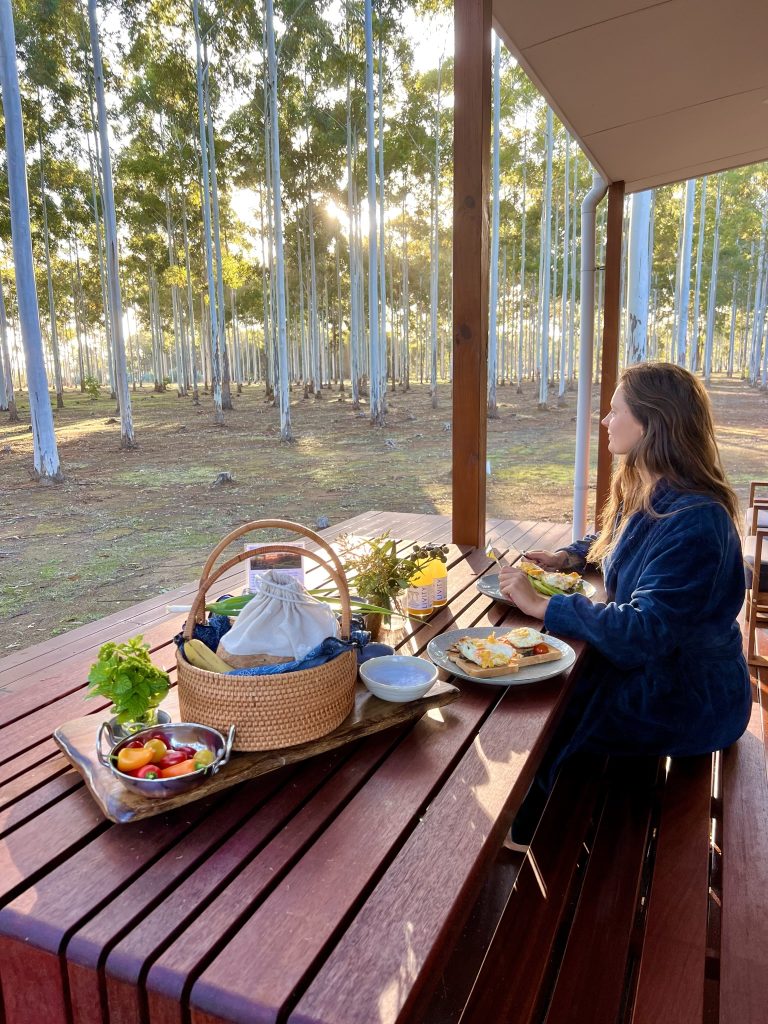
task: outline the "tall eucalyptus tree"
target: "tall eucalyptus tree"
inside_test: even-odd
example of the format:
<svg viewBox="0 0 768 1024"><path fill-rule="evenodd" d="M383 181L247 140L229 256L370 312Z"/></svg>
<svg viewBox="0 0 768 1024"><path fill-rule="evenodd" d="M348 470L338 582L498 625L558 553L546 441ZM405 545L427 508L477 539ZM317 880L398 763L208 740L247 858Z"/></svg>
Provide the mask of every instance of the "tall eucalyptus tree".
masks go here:
<svg viewBox="0 0 768 1024"><path fill-rule="evenodd" d="M117 394L120 408L121 428L120 448L129 449L136 447L127 374L125 346L123 332L123 314L118 259L116 218L104 88L104 80L96 10L96 0L88 0L88 13L101 152L105 235L108 289L117 384Z"/></svg>
<svg viewBox="0 0 768 1024"><path fill-rule="evenodd" d="M627 341L627 365L646 360L647 353L649 293L650 289L649 241L652 192L647 190L634 193L631 198L631 205L628 256Z"/></svg>
<svg viewBox="0 0 768 1024"><path fill-rule="evenodd" d="M272 189L274 212L274 237L276 256L277 323L278 335L278 397L281 425L281 439L285 442L294 441L291 425L286 320L285 278L282 215L282 201L277 90L278 84L274 28L274 17L273 0L266 0L266 26L268 61L268 90L270 119L272 170Z"/></svg>
<svg viewBox="0 0 768 1024"><path fill-rule="evenodd" d="M698 369L699 357L700 322L700 302L702 262L706 224L707 186L707 176L703 176L702 180L699 219L699 231L698 236L694 291L694 300L692 336L689 364L689 368L694 372Z"/></svg>
<svg viewBox="0 0 768 1024"><path fill-rule="evenodd" d="M691 256L692 251L693 222L696 180L690 179L686 185L686 194L683 217L683 225L678 272L679 298L676 337L676 356L675 360L679 365L684 366L686 362L686 352L688 337Z"/></svg>
<svg viewBox="0 0 768 1024"><path fill-rule="evenodd" d="M495 35L493 58L493 125L492 158L492 196L490 275L490 307L489 311L487 412L490 418L498 418L497 397L498 355L497 321L498 307L499 222L500 158L500 84L501 40L499 35Z"/></svg>
<svg viewBox="0 0 768 1024"><path fill-rule="evenodd" d="M17 422L19 418L15 398L10 353L8 344L7 317L3 289L2 278L0 275L0 350L2 354L3 400L2 410L8 412L8 422Z"/></svg>
<svg viewBox="0 0 768 1024"><path fill-rule="evenodd" d="M546 408L548 399L549 373L550 313L551 262L552 202L553 152L554 137L552 108L547 105L546 122L546 163L543 212L542 247L542 288L540 334L540 367L539 408Z"/></svg>
<svg viewBox="0 0 768 1024"><path fill-rule="evenodd" d="M0 0L0 79L5 127L5 139L14 267L19 318L25 357L33 441L33 462L35 475L41 480L59 480L62 476L56 441L44 359L32 250L25 146L16 52L15 31L10 0Z"/></svg>
<svg viewBox="0 0 768 1024"><path fill-rule="evenodd" d="M366 136L368 205L368 247L369 253L368 276L368 311L370 366L370 418L373 425L382 425L384 417L380 355L379 330L378 253L378 236L376 203L377 189L376 181L373 70L374 64L372 18L372 0L365 0L366 99Z"/></svg>
<svg viewBox="0 0 768 1024"><path fill-rule="evenodd" d="M708 300L704 360L704 377L707 384L711 383L713 351L714 328L718 279L718 272L720 249L720 221L722 186L722 173L718 177L715 207L715 214L711 268Z"/></svg>

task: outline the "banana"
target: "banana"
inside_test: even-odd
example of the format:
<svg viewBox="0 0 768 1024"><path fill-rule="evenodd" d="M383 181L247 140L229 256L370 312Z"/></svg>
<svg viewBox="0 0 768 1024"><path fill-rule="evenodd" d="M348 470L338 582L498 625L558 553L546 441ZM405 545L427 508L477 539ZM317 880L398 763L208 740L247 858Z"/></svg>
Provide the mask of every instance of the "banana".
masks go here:
<svg viewBox="0 0 768 1024"><path fill-rule="evenodd" d="M194 666L207 671L219 673L229 673L233 668L220 658L201 641L197 639L191 639L184 642L184 654L187 660Z"/></svg>

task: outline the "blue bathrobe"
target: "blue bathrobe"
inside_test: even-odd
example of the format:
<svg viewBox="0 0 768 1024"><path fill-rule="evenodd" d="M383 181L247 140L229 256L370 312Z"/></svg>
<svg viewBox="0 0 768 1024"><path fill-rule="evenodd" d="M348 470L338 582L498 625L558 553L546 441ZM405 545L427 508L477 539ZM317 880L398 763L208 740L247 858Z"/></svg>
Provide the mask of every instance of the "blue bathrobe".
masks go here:
<svg viewBox="0 0 768 1024"><path fill-rule="evenodd" d="M744 572L739 536L725 508L709 497L676 491L661 480L651 502L659 518L643 513L633 514L603 571L608 602L594 603L582 595L558 595L550 599L543 624L554 636L586 640L593 649L547 761L550 785L562 760L576 751L685 756L710 752L735 742L747 727L751 704L751 690L737 618L744 599ZM565 549L584 558L589 546L588 538Z"/></svg>

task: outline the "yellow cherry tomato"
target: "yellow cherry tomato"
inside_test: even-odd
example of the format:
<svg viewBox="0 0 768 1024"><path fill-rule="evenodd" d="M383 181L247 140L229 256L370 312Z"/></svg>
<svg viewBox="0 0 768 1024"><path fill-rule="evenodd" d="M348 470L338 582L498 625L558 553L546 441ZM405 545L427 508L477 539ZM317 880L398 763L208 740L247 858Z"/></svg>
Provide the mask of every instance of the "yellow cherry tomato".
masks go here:
<svg viewBox="0 0 768 1024"><path fill-rule="evenodd" d="M166 753L168 748L164 742L157 738L153 738L146 741L143 748L152 752L151 762L155 764L162 760Z"/></svg>
<svg viewBox="0 0 768 1024"><path fill-rule="evenodd" d="M196 769L206 767L214 762L216 758L214 752L206 748L198 751L193 758Z"/></svg>

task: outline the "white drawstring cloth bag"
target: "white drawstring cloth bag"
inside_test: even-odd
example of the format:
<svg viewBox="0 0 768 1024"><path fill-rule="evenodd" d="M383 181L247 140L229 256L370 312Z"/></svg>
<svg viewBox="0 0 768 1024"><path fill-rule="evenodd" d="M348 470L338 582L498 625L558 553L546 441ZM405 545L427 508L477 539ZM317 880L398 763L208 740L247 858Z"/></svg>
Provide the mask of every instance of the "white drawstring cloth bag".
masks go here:
<svg viewBox="0 0 768 1024"><path fill-rule="evenodd" d="M329 605L312 597L301 583L290 574L276 570L269 570L261 577L258 591L240 613L231 629L221 638L217 652L220 657L234 668L244 668L300 660L310 651L328 637L337 637L339 629L335 614Z"/></svg>

